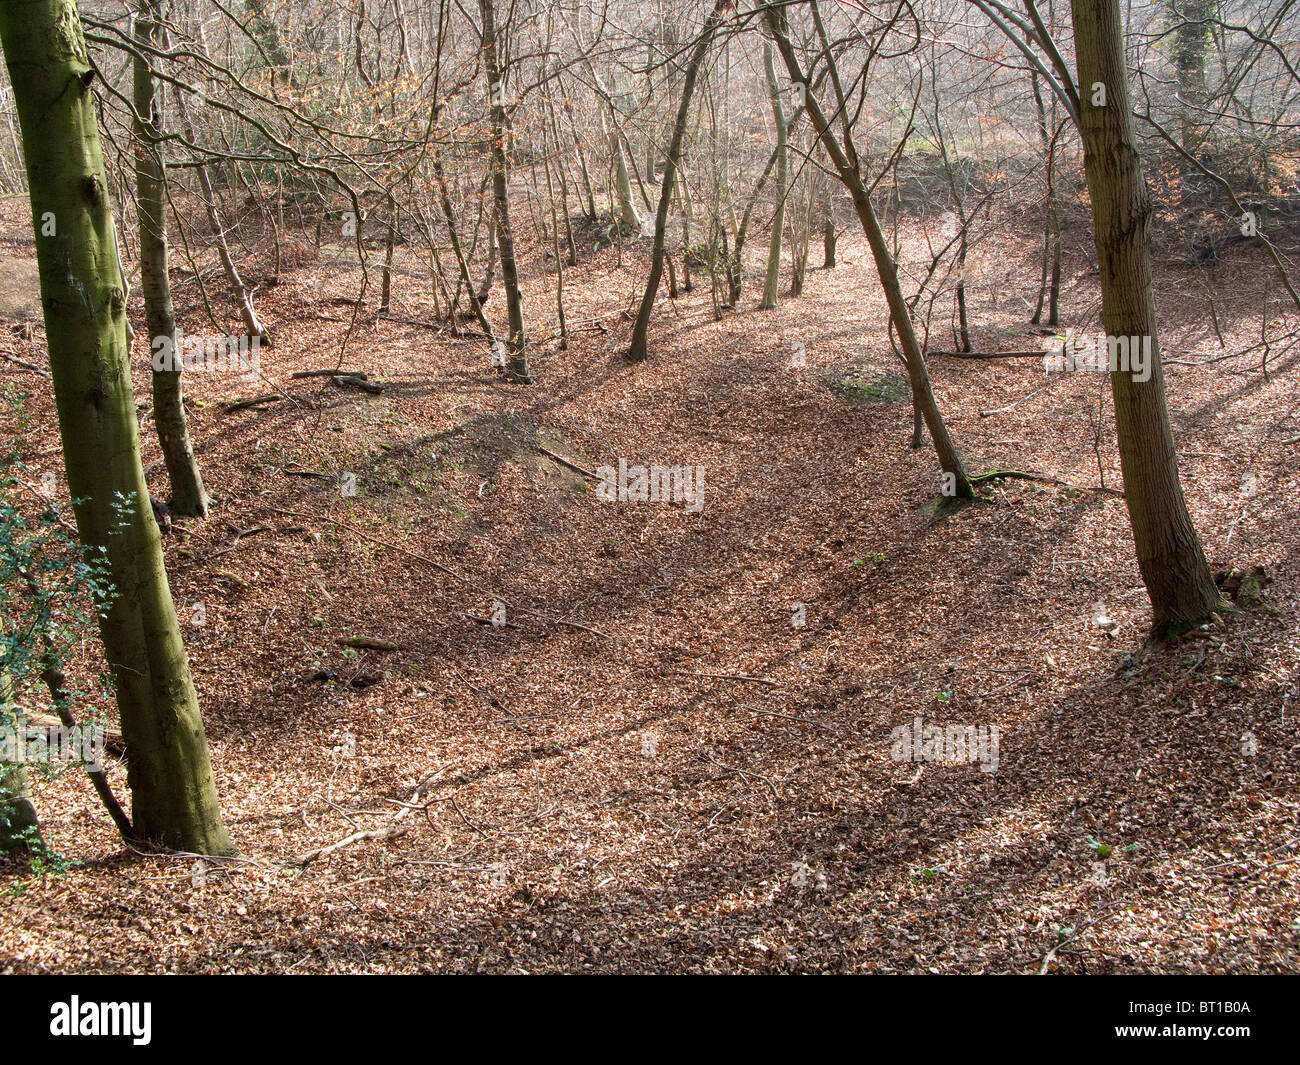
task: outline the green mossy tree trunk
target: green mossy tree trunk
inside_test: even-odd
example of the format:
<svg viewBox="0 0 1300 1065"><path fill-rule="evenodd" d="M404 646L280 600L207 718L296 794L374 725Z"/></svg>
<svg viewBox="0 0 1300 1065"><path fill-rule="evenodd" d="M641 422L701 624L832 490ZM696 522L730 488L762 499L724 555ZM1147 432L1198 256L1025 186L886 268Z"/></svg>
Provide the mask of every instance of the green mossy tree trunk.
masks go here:
<svg viewBox="0 0 1300 1065"><path fill-rule="evenodd" d="M234 852L220 817L206 738L163 562L160 535L152 515L141 462L126 336L125 301L97 125L97 106L90 87L93 76L74 0L5 0L0 5L0 33L23 135L51 369L68 481L82 544L105 562L117 595L100 623L107 661L114 678L123 734L130 753L128 782L132 793L133 823L141 839L169 847L215 856Z"/></svg>
<svg viewBox="0 0 1300 1065"><path fill-rule="evenodd" d="M1150 254L1152 199L1144 177L1135 134L1119 0L1072 0L1086 177L1094 220L1095 242L1101 275L1103 325L1109 337L1150 337L1151 363L1149 378L1140 383L1123 367L1110 374L1125 492L1141 574L1153 605L1153 635L1158 639L1177 634L1203 621L1219 604L1219 596L1183 496L1167 406L1158 337ZM1103 98L1095 87L1104 86L1104 104L1092 103Z"/></svg>
<svg viewBox="0 0 1300 1065"><path fill-rule="evenodd" d="M146 56L162 44L162 25L166 15L166 0L143 0L135 18L135 35L142 48L134 57L134 101L135 165L142 292L144 299L150 354L165 337L166 349L174 354L170 365L152 370L153 415L171 488L170 513L206 518L210 504L188 430L182 394L182 372L170 286L165 215L166 203L165 168L159 152L162 132L161 98Z"/></svg>

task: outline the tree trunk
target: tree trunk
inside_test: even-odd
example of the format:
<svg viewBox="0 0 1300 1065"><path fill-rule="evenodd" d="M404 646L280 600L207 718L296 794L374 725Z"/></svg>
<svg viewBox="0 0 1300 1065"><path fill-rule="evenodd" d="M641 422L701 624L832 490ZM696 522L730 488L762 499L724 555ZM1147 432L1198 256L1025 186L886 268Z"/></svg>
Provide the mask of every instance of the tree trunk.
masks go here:
<svg viewBox="0 0 1300 1065"><path fill-rule="evenodd" d="M116 595L100 622L107 662L114 679L124 738L131 752L128 780L133 796L133 824L142 839L171 848L224 856L234 852L221 821L207 743L163 563L159 531L152 516L141 462L126 338L125 304L90 80L93 76L74 0L34 0L0 4L0 32L23 133L49 354L68 482L82 544L105 561ZM42 234L42 221L54 220L57 235Z"/></svg>
<svg viewBox="0 0 1300 1065"><path fill-rule="evenodd" d="M1210 21L1216 13L1216 5L1210 0L1166 0L1167 13L1173 40L1172 56L1177 75L1182 149L1194 157L1200 152L1206 115L1204 111L1209 97L1205 66L1206 54L1210 38ZM1185 160L1180 160L1181 167L1187 172L1188 166Z"/></svg>
<svg viewBox="0 0 1300 1065"><path fill-rule="evenodd" d="M1040 142L1044 155L1046 182L1046 201L1040 281L1035 308L1030 320L1032 325L1041 323L1045 299L1048 305L1047 326L1059 325L1059 305L1061 258L1061 231L1055 191L1055 157L1056 137L1049 134L1047 113L1040 90L1037 71L1031 71L1031 80L1037 113Z"/></svg>
<svg viewBox="0 0 1300 1065"><path fill-rule="evenodd" d="M504 70L500 64L494 15L493 0L479 0L483 25L483 49L485 69L489 84L492 133L492 176L496 214L495 220L503 283L506 295L508 323L507 354L507 378L518 383L531 383L532 379L527 359L522 306L509 212L507 177L507 119L504 101Z"/></svg>
<svg viewBox="0 0 1300 1065"><path fill-rule="evenodd" d="M1220 601L1182 493L1168 413L1158 339L1150 257L1151 196L1145 180L1134 129L1119 0L1071 0L1078 65L1085 171L1093 212L1096 249L1101 270L1102 318L1108 337L1150 338L1150 376L1142 383L1123 368L1111 373L1119 450L1139 566L1153 606L1153 635L1159 640L1202 622ZM1090 86L1105 85L1105 105L1093 106Z"/></svg>
<svg viewBox="0 0 1300 1065"><path fill-rule="evenodd" d="M956 266L957 280L955 294L959 324L958 351L969 352L973 350L970 338L965 287L965 274L968 246L966 221L963 217Z"/></svg>
<svg viewBox="0 0 1300 1065"><path fill-rule="evenodd" d="M772 43L764 41L764 67L775 126L777 156L775 186L777 204L773 219L763 292L758 309L773 309L779 305L779 276L780 254L783 237L788 171L788 127L780 95L780 89L775 70Z"/></svg>
<svg viewBox="0 0 1300 1065"><path fill-rule="evenodd" d="M39 840L39 823L35 807L31 799L26 769L22 764L12 764L0 763L0 855L22 853L30 850Z"/></svg>
<svg viewBox="0 0 1300 1065"><path fill-rule="evenodd" d="M381 289L379 307L379 314L386 314L390 311L393 264L396 240L397 212L395 199L391 193L387 197L388 216L387 220L385 257L381 277Z"/></svg>
<svg viewBox="0 0 1300 1065"><path fill-rule="evenodd" d="M643 227L643 222L634 202L631 181L621 142L621 137L611 103L607 119L602 109L602 124L608 121L609 129L607 138L611 157L615 170L615 185L619 208L620 235L639 235Z"/></svg>
<svg viewBox="0 0 1300 1065"><path fill-rule="evenodd" d="M823 269L832 269L836 267L837 240L837 233L834 214L834 197L832 184L827 181L823 205L823 246L824 254Z"/></svg>
<svg viewBox="0 0 1300 1065"><path fill-rule="evenodd" d="M628 357L634 361L643 361L648 353L648 326L664 267L667 217L682 153L682 146L692 98L700 67L718 24L733 0L717 0L691 53L685 73L678 110L666 160L656 218L650 273L634 326Z"/></svg>
<svg viewBox="0 0 1300 1065"><path fill-rule="evenodd" d="M142 294L144 298L148 345L152 355L161 343L173 356L168 366L152 369L153 415L171 487L169 510L176 515L207 517L209 501L189 436L182 394L182 371L170 285L166 223L166 177L160 146L163 126L161 98L146 57L149 49L162 47L162 29L166 16L166 0L143 0L135 19L135 36L142 48L133 58L135 161Z"/></svg>

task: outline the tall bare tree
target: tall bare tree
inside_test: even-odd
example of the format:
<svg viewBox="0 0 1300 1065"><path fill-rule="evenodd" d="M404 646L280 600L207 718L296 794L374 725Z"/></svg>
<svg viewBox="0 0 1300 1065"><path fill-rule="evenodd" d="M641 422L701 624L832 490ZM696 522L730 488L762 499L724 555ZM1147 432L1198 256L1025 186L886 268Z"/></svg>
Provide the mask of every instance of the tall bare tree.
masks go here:
<svg viewBox="0 0 1300 1065"><path fill-rule="evenodd" d="M1183 496L1168 411L1159 343L1150 254L1150 226L1153 206L1135 136L1120 0L1072 0L1085 170L1093 214L1096 250L1101 270L1102 318L1108 337L1150 339L1150 376L1142 382L1126 367L1113 368L1110 375L1121 464L1140 571L1153 605L1153 634L1159 638L1182 632L1207 618L1220 599Z"/></svg>

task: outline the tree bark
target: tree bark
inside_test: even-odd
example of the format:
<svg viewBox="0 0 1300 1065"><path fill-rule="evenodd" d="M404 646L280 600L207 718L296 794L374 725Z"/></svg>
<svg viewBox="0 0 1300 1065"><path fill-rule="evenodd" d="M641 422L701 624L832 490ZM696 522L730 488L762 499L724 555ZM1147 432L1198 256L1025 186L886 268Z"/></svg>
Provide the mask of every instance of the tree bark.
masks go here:
<svg viewBox="0 0 1300 1065"><path fill-rule="evenodd" d="M182 393L182 371L170 285L166 223L166 177L160 146L163 127L161 98L146 56L150 48L160 48L167 0L142 0L135 19L135 37L143 46L133 58L135 167L142 295L144 299L149 352L162 341L173 355L170 366L152 369L153 416L171 487L170 512L206 518L210 504L189 435Z"/></svg>
<svg viewBox="0 0 1300 1065"><path fill-rule="evenodd" d="M1144 177L1135 135L1119 0L1072 0L1085 170L1094 219L1095 242L1101 274L1103 324L1109 337L1150 337L1151 367L1148 380L1140 382L1122 368L1110 373L1124 485L1140 570L1153 607L1153 636L1160 640L1201 623L1218 604L1220 599L1183 497L1167 406L1159 346L1150 257L1151 196ZM1092 86L1105 86L1105 105L1094 106Z"/></svg>
<svg viewBox="0 0 1300 1065"><path fill-rule="evenodd" d="M493 0L479 0L483 24L482 41L485 69L489 84L492 146L492 175L496 213L495 220L503 283L506 295L508 322L506 377L517 383L531 383L532 378L527 358L521 296L510 220L507 177L507 118L503 95L505 71L501 65L493 4Z"/></svg>
<svg viewBox="0 0 1300 1065"><path fill-rule="evenodd" d="M764 66L776 133L776 148L777 154L775 186L777 204L772 224L763 292L758 309L773 309L779 305L779 276L780 252L783 238L788 176L788 127L780 95L780 88L776 75L772 44L764 41Z"/></svg>
<svg viewBox="0 0 1300 1065"><path fill-rule="evenodd" d="M131 753L128 781L132 792L134 828L142 839L172 848L213 855L234 853L220 817L206 738L164 568L159 531L152 516L141 462L126 338L125 304L97 124L97 109L89 88L93 74L74 0L8 0L0 5L0 33L23 133L51 369L69 487L82 543L105 562L116 593L100 624L108 664L114 676L123 734ZM55 222L55 235L42 234L42 220Z"/></svg>
<svg viewBox="0 0 1300 1065"><path fill-rule="evenodd" d="M834 202L833 185L828 182L823 202L823 248L824 254L823 269L832 269L836 267L837 240L837 233L834 214Z"/></svg>

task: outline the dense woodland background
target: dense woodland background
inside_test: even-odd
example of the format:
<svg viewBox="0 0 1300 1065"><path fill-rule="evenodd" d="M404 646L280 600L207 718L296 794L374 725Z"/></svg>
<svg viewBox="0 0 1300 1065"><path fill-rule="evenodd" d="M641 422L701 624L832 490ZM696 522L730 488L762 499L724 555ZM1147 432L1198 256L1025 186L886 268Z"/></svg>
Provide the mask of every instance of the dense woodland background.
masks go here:
<svg viewBox="0 0 1300 1065"><path fill-rule="evenodd" d="M109 732L104 772L0 762L0 971L797 971L986 972L1289 971L1298 961L1295 499L1300 345L1300 11L1293 0L982 0L710 2L0 0L0 453L0 727L98 723ZM1161 358L1149 379L1044 366L1076 336L1148 336ZM620 464L699 469L704 502L606 500L601 471ZM898 755L898 735L917 724L997 732L997 762ZM157 366L160 339L218 365Z"/></svg>

